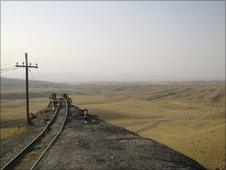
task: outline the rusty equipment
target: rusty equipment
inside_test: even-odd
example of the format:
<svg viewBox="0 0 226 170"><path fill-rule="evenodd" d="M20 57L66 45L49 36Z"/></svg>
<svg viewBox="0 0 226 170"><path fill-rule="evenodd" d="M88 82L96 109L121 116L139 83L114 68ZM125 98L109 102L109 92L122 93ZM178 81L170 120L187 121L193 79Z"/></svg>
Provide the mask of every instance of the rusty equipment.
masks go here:
<svg viewBox="0 0 226 170"><path fill-rule="evenodd" d="M62 97L67 100L69 108L71 107L72 102L72 98L70 98L65 92Z"/></svg>
<svg viewBox="0 0 226 170"><path fill-rule="evenodd" d="M57 95L56 93L52 93L49 97L50 101L47 107L49 110L54 110L57 106L58 102Z"/></svg>

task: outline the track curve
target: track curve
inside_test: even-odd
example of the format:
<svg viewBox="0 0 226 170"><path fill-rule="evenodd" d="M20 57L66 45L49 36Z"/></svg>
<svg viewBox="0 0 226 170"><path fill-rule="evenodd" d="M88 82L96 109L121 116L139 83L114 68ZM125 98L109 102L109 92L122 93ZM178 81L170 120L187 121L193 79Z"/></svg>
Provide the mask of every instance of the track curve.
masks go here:
<svg viewBox="0 0 226 170"><path fill-rule="evenodd" d="M62 98L57 98L58 101L56 109L53 116L47 124L41 133L27 145L17 154L1 168L1 170L22 169L34 169L36 166L40 161L56 140L59 136L65 126L68 114L68 104L66 99ZM43 150L44 148L44 151L40 151ZM64 103L66 104L61 104ZM64 106L63 108L61 107Z"/></svg>

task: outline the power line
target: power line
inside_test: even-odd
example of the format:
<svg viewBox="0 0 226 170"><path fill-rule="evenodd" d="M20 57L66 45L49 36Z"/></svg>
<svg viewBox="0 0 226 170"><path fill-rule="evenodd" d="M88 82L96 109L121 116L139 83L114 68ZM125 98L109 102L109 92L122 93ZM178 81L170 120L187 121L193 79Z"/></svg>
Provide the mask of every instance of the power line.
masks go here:
<svg viewBox="0 0 226 170"><path fill-rule="evenodd" d="M9 68L2 68L0 69L0 73L2 73L12 71L19 69L20 68L11 67L7 67Z"/></svg>
<svg viewBox="0 0 226 170"><path fill-rule="evenodd" d="M34 81L37 87L39 88L40 92L42 91L40 86L38 82L35 78L35 77L29 68L29 73L31 74L32 78ZM43 87L50 93L54 93L48 88L48 86Z"/></svg>
<svg viewBox="0 0 226 170"><path fill-rule="evenodd" d="M35 78L30 69L28 69L29 72L32 78L35 83L35 84L38 89L40 94L42 94L42 92L43 92L41 87Z"/></svg>
<svg viewBox="0 0 226 170"><path fill-rule="evenodd" d="M38 88L40 92L42 91L40 85L39 87L38 83L35 78L30 69L28 69L30 74L31 74L33 80Z"/></svg>
<svg viewBox="0 0 226 170"><path fill-rule="evenodd" d="M11 67L3 67L5 68L0 67L1 70L9 69L16 68L13 66L9 66Z"/></svg>
<svg viewBox="0 0 226 170"><path fill-rule="evenodd" d="M15 63L15 62L11 63L8 63L0 64L1 69L3 66L6 67L13 67Z"/></svg>

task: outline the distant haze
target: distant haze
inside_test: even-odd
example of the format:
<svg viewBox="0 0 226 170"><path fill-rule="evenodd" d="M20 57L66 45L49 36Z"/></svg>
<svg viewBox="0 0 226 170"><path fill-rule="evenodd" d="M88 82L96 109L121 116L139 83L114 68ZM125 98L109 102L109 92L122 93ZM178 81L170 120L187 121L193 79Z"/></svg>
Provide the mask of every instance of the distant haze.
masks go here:
<svg viewBox="0 0 226 170"><path fill-rule="evenodd" d="M21 63L24 59L24 53L28 51L29 59L34 64L38 61L40 69L32 69L33 74L37 79L45 80L71 82L82 81L100 81L104 80L109 81L155 81L164 80L168 81L183 80L223 80L225 77L225 1L219 1L145 1L140 2L136 1L87 1L83 2L75 1L33 1L29 2L23 1L1 1L1 68L6 68L12 66L17 62ZM24 77L24 70L20 69L15 71L2 72L1 76L16 78L20 78Z"/></svg>

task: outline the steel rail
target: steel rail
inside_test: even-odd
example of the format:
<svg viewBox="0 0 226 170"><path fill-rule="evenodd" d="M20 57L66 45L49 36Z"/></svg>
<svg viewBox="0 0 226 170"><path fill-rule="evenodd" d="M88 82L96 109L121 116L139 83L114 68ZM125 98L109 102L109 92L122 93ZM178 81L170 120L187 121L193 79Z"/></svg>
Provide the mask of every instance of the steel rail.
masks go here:
<svg viewBox="0 0 226 170"><path fill-rule="evenodd" d="M65 126L68 114L68 105L67 100L63 98L65 102L66 108L66 114L65 114L63 122L60 129L56 135L51 141L44 151L43 152L32 166L30 169L31 170L33 170L37 165L43 157L47 152L49 149L53 144L59 136L63 130L64 126Z"/></svg>
<svg viewBox="0 0 226 170"><path fill-rule="evenodd" d="M59 111L60 103L59 97L58 99L57 97L58 102L57 107L52 118L51 119L40 134L28 144L17 154L0 169L3 170L7 170L12 169L12 167L16 166L18 160L22 157L23 157L24 154L29 151L30 147L31 149L33 145L37 143L40 139L44 137L46 133L50 130L50 127L53 123Z"/></svg>

